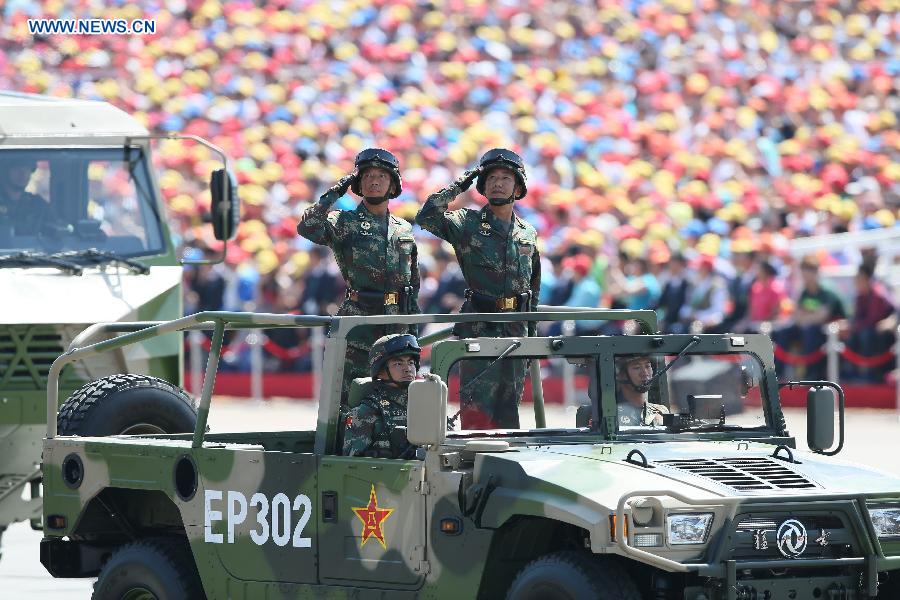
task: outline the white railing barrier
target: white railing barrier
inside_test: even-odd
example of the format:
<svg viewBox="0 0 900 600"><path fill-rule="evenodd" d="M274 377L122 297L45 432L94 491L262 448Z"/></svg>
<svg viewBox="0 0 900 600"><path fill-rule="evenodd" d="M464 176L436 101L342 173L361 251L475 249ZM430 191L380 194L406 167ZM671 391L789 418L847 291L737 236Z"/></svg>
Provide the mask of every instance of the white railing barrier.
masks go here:
<svg viewBox="0 0 900 600"><path fill-rule="evenodd" d="M245 342L250 346L251 388L251 397L256 401L261 401L263 398L263 372L264 366L263 351L263 347L265 340L265 335L259 331L252 331L246 335Z"/></svg>
<svg viewBox="0 0 900 600"><path fill-rule="evenodd" d="M313 387L312 392L312 397L317 403L320 399L319 396L322 383L325 335L321 328L312 328L311 335L310 347L312 367L312 382Z"/></svg>
<svg viewBox="0 0 900 600"><path fill-rule="evenodd" d="M575 367L567 359L562 359L562 364L563 394L564 406L573 406L576 404L575 381ZM567 337L575 335L575 323L572 319L562 322L562 335Z"/></svg>
<svg viewBox="0 0 900 600"><path fill-rule="evenodd" d="M827 379L835 383L839 383L839 379L840 373L838 357L842 349L842 344L839 339L839 327L837 323L833 322L826 325L826 331L827 339L826 343L827 363Z"/></svg>
<svg viewBox="0 0 900 600"><path fill-rule="evenodd" d="M204 336L201 330L193 330L188 333L190 368L190 378L191 392L195 395L199 397L201 389L204 370L203 351L202 347Z"/></svg>

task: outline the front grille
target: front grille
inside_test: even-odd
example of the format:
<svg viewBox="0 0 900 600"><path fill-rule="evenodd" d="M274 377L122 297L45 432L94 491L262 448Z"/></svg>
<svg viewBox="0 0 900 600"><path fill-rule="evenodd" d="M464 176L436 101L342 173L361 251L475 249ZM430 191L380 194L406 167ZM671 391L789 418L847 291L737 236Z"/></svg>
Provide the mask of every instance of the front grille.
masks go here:
<svg viewBox="0 0 900 600"><path fill-rule="evenodd" d="M656 461L656 463L685 471L710 479L739 491L757 491L785 489L805 489L818 487L817 485L789 468L779 461L766 457L740 458L690 459Z"/></svg>
<svg viewBox="0 0 900 600"><path fill-rule="evenodd" d="M852 529L844 517L836 513L822 514L775 512L737 515L734 534L730 539L731 543L729 558L737 560L756 560L792 558L807 559L819 558L824 559L842 558L854 555L856 542ZM784 552L779 549L779 531L785 523L799 523L805 531L805 543L800 554L795 554L789 551L790 544L782 544Z"/></svg>
<svg viewBox="0 0 900 600"><path fill-rule="evenodd" d="M64 352L61 334L52 326L40 325L15 325L17 326L0 327L0 389L23 391L41 390L46 388L49 371L54 360Z"/></svg>

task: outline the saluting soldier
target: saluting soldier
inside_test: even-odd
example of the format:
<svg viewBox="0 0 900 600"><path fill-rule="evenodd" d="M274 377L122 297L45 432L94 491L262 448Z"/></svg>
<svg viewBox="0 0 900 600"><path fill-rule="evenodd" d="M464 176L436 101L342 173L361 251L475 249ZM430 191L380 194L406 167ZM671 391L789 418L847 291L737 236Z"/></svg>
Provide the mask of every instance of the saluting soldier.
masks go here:
<svg viewBox="0 0 900 600"><path fill-rule="evenodd" d="M403 187L397 159L391 152L378 148L370 148L359 153L355 160L355 172L344 177L321 196L318 202L306 210L297 228L299 234L315 243L330 247L347 286L346 297L336 315L389 315L418 313L419 274L416 245L412 233L412 224L389 213L387 200L398 197ZM346 402L350 383L354 378L367 376L368 355L374 341L387 333L403 333L411 329L406 326L366 326L353 329L348 337L347 357L342 384L342 403ZM363 198L355 210L330 210L333 204L347 192L348 188Z"/></svg>
<svg viewBox="0 0 900 600"><path fill-rule="evenodd" d="M370 355L371 375L374 385L371 391L362 400L359 406L352 408L347 420L342 452L347 456L368 456L386 458L395 458L407 455L410 447L405 440L391 439L396 427L405 427L407 422L407 393L409 384L416 378L419 368L421 351L415 336L408 334L394 334L379 338L373 345Z"/></svg>
<svg viewBox="0 0 900 600"><path fill-rule="evenodd" d="M478 167L465 173L448 187L430 196L416 217L416 223L453 246L467 285L461 312L493 313L515 311L533 311L537 308L540 283L540 261L535 228L514 213L514 201L524 197L527 191L524 164L518 154L506 149L492 149L481 157ZM519 428L518 406L524 389L525 361L506 359L478 375L490 363L479 360L462 361L460 368L460 398L463 429ZM506 323L478 322L457 325L455 332L459 337L519 337L534 334L535 323ZM455 197L469 188L474 180L478 192L488 199L488 204L480 210L465 208L448 212L448 205ZM470 384L477 375L477 383Z"/></svg>

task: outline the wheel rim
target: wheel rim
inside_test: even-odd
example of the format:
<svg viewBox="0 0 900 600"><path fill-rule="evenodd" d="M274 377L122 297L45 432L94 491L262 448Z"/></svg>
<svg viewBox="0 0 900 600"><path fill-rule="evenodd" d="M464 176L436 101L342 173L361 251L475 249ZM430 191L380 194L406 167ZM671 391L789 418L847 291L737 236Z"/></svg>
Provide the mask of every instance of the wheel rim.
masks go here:
<svg viewBox="0 0 900 600"><path fill-rule="evenodd" d="M154 593L143 587L135 587L123 594L121 600L158 600L157 596Z"/></svg>
<svg viewBox="0 0 900 600"><path fill-rule="evenodd" d="M121 435L146 435L163 434L167 433L164 429L156 425L145 423L138 423L128 427L118 434Z"/></svg>

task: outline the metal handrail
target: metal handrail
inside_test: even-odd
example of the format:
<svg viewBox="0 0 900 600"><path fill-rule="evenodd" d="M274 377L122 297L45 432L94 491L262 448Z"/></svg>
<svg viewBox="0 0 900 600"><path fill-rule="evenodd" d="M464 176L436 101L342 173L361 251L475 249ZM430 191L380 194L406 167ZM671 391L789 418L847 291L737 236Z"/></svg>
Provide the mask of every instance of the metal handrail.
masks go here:
<svg viewBox="0 0 900 600"><path fill-rule="evenodd" d="M57 409L59 405L59 376L63 368L70 363L91 356L165 334L197 329L220 329L223 336L226 324L239 328L316 327L328 326L333 322L331 317L296 315L283 315L264 313L249 313L218 311L206 311L166 322L146 322L142 328L140 323L106 323L93 325L76 338L65 353L54 361L48 373L47 396L47 438L52 439L57 435ZM210 361L204 381L204 391L198 411L208 410L216 371L209 371L210 366L217 368L220 345L215 352L211 351ZM99 341L83 346L75 346L76 340L84 344L103 333L126 332L112 339ZM215 365L211 364L215 353Z"/></svg>

